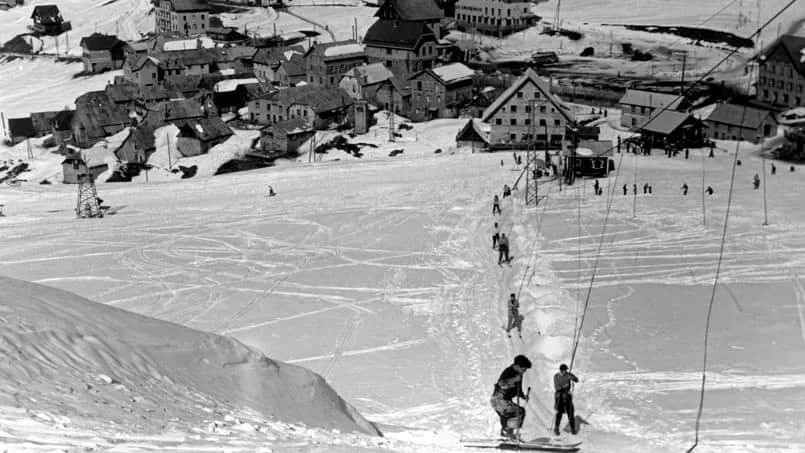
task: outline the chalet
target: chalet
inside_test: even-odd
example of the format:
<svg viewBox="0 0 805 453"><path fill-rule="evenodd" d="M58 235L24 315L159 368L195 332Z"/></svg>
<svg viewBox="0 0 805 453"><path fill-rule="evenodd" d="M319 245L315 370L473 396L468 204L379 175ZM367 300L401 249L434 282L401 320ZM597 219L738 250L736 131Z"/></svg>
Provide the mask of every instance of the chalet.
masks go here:
<svg viewBox="0 0 805 453"><path fill-rule="evenodd" d="M158 5L155 9L156 15L156 33L173 32L177 32L189 36L194 36L206 33L210 26L210 8L206 0L160 0Z"/></svg>
<svg viewBox="0 0 805 453"><path fill-rule="evenodd" d="M276 158L299 152L299 147L315 134L315 130L302 118L294 118L267 125L260 130L259 152L269 158Z"/></svg>
<svg viewBox="0 0 805 453"><path fill-rule="evenodd" d="M688 147L698 147L703 145L703 125L701 121L689 114L670 110L665 110L655 115L652 120L643 125L639 130L641 134L644 146L649 148L680 149Z"/></svg>
<svg viewBox="0 0 805 453"><path fill-rule="evenodd" d="M550 85L536 74L532 69L528 69L525 74L518 79L508 88L486 109L481 117L482 121L490 124L490 148L514 148L532 146L557 149L561 148L566 137L567 127L574 122L573 112L558 97L551 93Z"/></svg>
<svg viewBox="0 0 805 453"><path fill-rule="evenodd" d="M805 37L786 34L782 36L766 49L759 57L757 83L757 96L761 101L787 108L805 106L805 94L803 90L805 86Z"/></svg>
<svg viewBox="0 0 805 453"><path fill-rule="evenodd" d="M142 86L147 85L159 85L183 77L196 75L201 76L216 72L222 68L233 68L237 61L255 49L247 47L239 50L233 49L209 49L205 48L177 51L152 52L147 55L135 55L129 54L123 66L125 80Z"/></svg>
<svg viewBox="0 0 805 453"><path fill-rule="evenodd" d="M216 83L212 91L212 98L217 111L220 112L235 112L239 109L246 106L249 99L249 91L247 87L253 86L257 90L260 85L260 81L255 78L246 78L244 79L230 79L222 80ZM262 92L261 94L265 94L268 90Z"/></svg>
<svg viewBox="0 0 805 453"><path fill-rule="evenodd" d="M72 131L71 124L75 112L72 110L62 110L53 117L51 121L52 131L52 135L56 144L60 145L72 141Z"/></svg>
<svg viewBox="0 0 805 453"><path fill-rule="evenodd" d="M458 147L471 147L473 151L478 150L488 149L490 142L490 125L482 121L478 118L470 118L456 135L456 142Z"/></svg>
<svg viewBox="0 0 805 453"><path fill-rule="evenodd" d="M388 111L393 111L398 114L408 115L411 108L411 97L412 95L410 87L402 82L396 77L392 77L387 80L380 83L371 100L378 107Z"/></svg>
<svg viewBox="0 0 805 453"><path fill-rule="evenodd" d="M704 121L705 134L709 139L740 140L756 143L763 138L771 137L777 135L777 122L770 111L727 103L718 104Z"/></svg>
<svg viewBox="0 0 805 453"><path fill-rule="evenodd" d="M406 80L415 73L433 67L440 56L437 38L431 27L425 21L400 21L392 19L378 19L367 31L363 40L368 61L372 63L382 63L401 79Z"/></svg>
<svg viewBox="0 0 805 453"><path fill-rule="evenodd" d="M114 153L117 160L122 163L127 164L145 164L156 149L155 143L154 128L145 125L141 125L135 128L131 128L129 134L118 149Z"/></svg>
<svg viewBox="0 0 805 453"><path fill-rule="evenodd" d="M34 32L49 35L57 35L70 29L70 22L65 22L59 10L57 5L38 5L34 7L31 17L33 20L33 25L31 28Z"/></svg>
<svg viewBox="0 0 805 453"><path fill-rule="evenodd" d="M124 79L139 86L154 85L161 84L164 80L164 72L160 65L160 61L150 55L143 55L131 54L126 59L123 66Z"/></svg>
<svg viewBox="0 0 805 453"><path fill-rule="evenodd" d="M113 103L118 106L124 108L128 111L133 111L135 103L139 93L139 86L130 82L122 81L119 83L112 83L107 85L104 90Z"/></svg>
<svg viewBox="0 0 805 453"><path fill-rule="evenodd" d="M20 118L8 118L8 135L12 145L22 142L29 138L36 137L36 130L30 117L22 117Z"/></svg>
<svg viewBox="0 0 805 453"><path fill-rule="evenodd" d="M263 82L274 86L285 87L291 86L304 79L305 71L304 51L301 47L287 48L273 47L275 48L262 48L257 51L253 58L254 75Z"/></svg>
<svg viewBox="0 0 805 453"><path fill-rule="evenodd" d="M187 120L201 118L205 116L205 112L199 102L191 99L178 99L158 103L150 107L145 111L143 119L141 123L147 126L155 129L170 123L180 124Z"/></svg>
<svg viewBox="0 0 805 453"><path fill-rule="evenodd" d="M208 153L211 148L225 141L234 134L232 131L218 116L210 116L201 118L191 119L184 122L179 127L179 131L176 145L179 152L185 157L189 157Z"/></svg>
<svg viewBox="0 0 805 453"><path fill-rule="evenodd" d="M126 43L120 40L115 35L105 35L98 33L93 33L92 35L82 38L80 44L82 48L82 59L85 71L94 73L101 72L108 70L120 69L123 65L126 49Z"/></svg>
<svg viewBox="0 0 805 453"><path fill-rule="evenodd" d="M354 102L341 88L327 88L311 85L304 85L276 91L249 102L249 113L251 121L261 124L268 124L296 118L301 118L318 130L325 129L334 124L340 124L348 120L350 107Z"/></svg>
<svg viewBox="0 0 805 453"><path fill-rule="evenodd" d="M472 99L474 71L461 63L454 63L446 65L427 69L411 76L409 82L411 89L411 107L410 116L412 120L417 121L431 120L437 118L457 117L459 111Z"/></svg>
<svg viewBox="0 0 805 453"><path fill-rule="evenodd" d="M329 88L338 87L340 81L344 74L354 67L365 64L367 60L363 45L359 44L352 40L313 44L304 55L307 75L307 82L312 85L317 85Z"/></svg>
<svg viewBox="0 0 805 453"><path fill-rule="evenodd" d="M382 83L392 78L395 75L381 63L371 63L373 64L364 65L353 68L344 75L339 85L342 89L354 99L374 100L375 94Z"/></svg>
<svg viewBox="0 0 805 453"><path fill-rule="evenodd" d="M127 114L126 110L115 104L104 91L94 91L83 94L75 100L76 108L71 124L72 135L74 143L81 147L88 147L108 136L113 135L132 123L131 119Z"/></svg>
<svg viewBox="0 0 805 453"><path fill-rule="evenodd" d="M103 173L108 170L108 164L102 160L98 159L88 159L80 154L75 153L66 157L62 162L63 183L68 184L78 184L84 175L90 175L93 180Z"/></svg>
<svg viewBox="0 0 805 453"><path fill-rule="evenodd" d="M621 126L635 130L643 126L656 112L664 109L673 111L679 108L683 98L680 96L662 93L640 90L627 89L625 94L619 101L622 112L621 120L620 122Z"/></svg>
<svg viewBox="0 0 805 453"><path fill-rule="evenodd" d="M458 28L467 31L475 31L488 34L492 34L500 37L523 30L534 26L539 18L531 10L532 3L528 1L516 0L458 0L455 6L455 17Z"/></svg>

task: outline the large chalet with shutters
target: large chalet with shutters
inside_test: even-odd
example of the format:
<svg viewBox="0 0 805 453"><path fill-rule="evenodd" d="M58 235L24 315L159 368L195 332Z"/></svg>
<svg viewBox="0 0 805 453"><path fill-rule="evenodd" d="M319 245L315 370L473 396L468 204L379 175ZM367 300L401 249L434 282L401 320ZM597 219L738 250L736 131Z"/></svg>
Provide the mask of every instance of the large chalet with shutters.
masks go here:
<svg viewBox="0 0 805 453"><path fill-rule="evenodd" d="M363 45L351 40L326 43L318 43L311 46L304 55L308 84L322 86L328 88L338 87L343 75L353 68L365 64L367 60Z"/></svg>
<svg viewBox="0 0 805 453"><path fill-rule="evenodd" d="M190 36L194 36L207 33L210 27L210 8L206 0L160 0L158 5L155 9L156 23L156 33L163 33L172 32Z"/></svg>
<svg viewBox="0 0 805 453"><path fill-rule="evenodd" d="M555 149L561 148L566 137L567 126L574 122L573 112L559 98L551 93L550 85L536 74L532 69L528 69L525 74L504 91L483 113L481 120L489 125L489 144L491 149L517 148L535 145L540 148L548 147Z"/></svg>
<svg viewBox="0 0 805 453"><path fill-rule="evenodd" d="M763 52L759 58L757 84L757 96L760 101L786 108L805 106L805 52L805 37L790 35L783 35Z"/></svg>
<svg viewBox="0 0 805 453"><path fill-rule="evenodd" d="M420 71L433 67L440 56L438 41L440 37L440 23L444 16L442 11L433 0L386 0L375 15L379 18L367 31L363 40L367 57L370 63L380 62L387 66L398 77L403 80Z"/></svg>

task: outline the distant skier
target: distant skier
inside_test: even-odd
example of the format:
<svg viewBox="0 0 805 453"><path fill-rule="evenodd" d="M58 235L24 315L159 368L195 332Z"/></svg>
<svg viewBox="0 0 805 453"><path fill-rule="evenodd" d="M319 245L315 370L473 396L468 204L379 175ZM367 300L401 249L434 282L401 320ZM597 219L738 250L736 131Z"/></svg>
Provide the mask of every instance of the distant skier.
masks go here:
<svg viewBox="0 0 805 453"><path fill-rule="evenodd" d="M498 246L498 242L500 238L500 231L499 226L497 222L495 222L494 225L494 231L492 237L493 244L492 248L496 250Z"/></svg>
<svg viewBox="0 0 805 453"><path fill-rule="evenodd" d="M500 203L500 199L496 193L493 198L493 215L497 214L501 215Z"/></svg>
<svg viewBox="0 0 805 453"><path fill-rule="evenodd" d="M761 181L759 176L756 172L753 178L753 187L755 190L759 189L759 188Z"/></svg>
<svg viewBox="0 0 805 453"><path fill-rule="evenodd" d="M559 368L559 372L554 375L555 395L555 406L556 414L554 428L554 435L560 435L560 430L562 415L566 413L568 417L571 429L571 433L575 435L577 432L575 421L574 407L572 399L572 394L571 390L572 386L571 382L579 382L578 378L572 373L568 371L568 366L562 363Z"/></svg>
<svg viewBox="0 0 805 453"><path fill-rule="evenodd" d="M681 188L684 197L685 196L686 196L688 192L689 186L685 183L684 182Z"/></svg>
<svg viewBox="0 0 805 453"><path fill-rule="evenodd" d="M505 262L509 263L510 259L509 252L509 240L505 233L502 233L498 241L499 260L498 264L501 265L504 261L505 256Z"/></svg>
<svg viewBox="0 0 805 453"><path fill-rule="evenodd" d="M511 196L511 191L510 187L506 184L504 184L503 189L503 198L505 198Z"/></svg>
<svg viewBox="0 0 805 453"><path fill-rule="evenodd" d="M714 193L714 189L710 186L708 186L706 190L706 193L709 195L713 195Z"/></svg>
<svg viewBox="0 0 805 453"><path fill-rule="evenodd" d="M511 293L510 297L507 303L508 312L508 316L506 330L508 336L511 337L511 329L517 328L519 337L522 339L522 322L524 318L519 311L519 302L514 293Z"/></svg>
<svg viewBox="0 0 805 453"><path fill-rule="evenodd" d="M689 150L687 147L685 150L685 159L688 159L689 157Z"/></svg>
<svg viewBox="0 0 805 453"><path fill-rule="evenodd" d="M648 194L648 189L649 185L648 183L644 183L643 190L643 194Z"/></svg>
<svg viewBox="0 0 805 453"><path fill-rule="evenodd" d="M273 197L277 195L276 194L272 186L270 184L269 187L269 191L268 195L269 197Z"/></svg>
<svg viewBox="0 0 805 453"><path fill-rule="evenodd" d="M710 158L714 158L714 147L711 145L709 149L709 153L708 157Z"/></svg>
<svg viewBox="0 0 805 453"><path fill-rule="evenodd" d="M635 184L633 184L633 193L636 195L638 193L637 190L637 185Z"/></svg>
<svg viewBox="0 0 805 453"><path fill-rule="evenodd" d="M523 355L519 355L514 358L513 364L504 369L495 385L490 401L492 407L500 417L501 427L501 436L510 439L516 439L516 433L522 426L525 415L525 408L515 403L513 398L521 398L528 402L529 395L523 393L522 386L523 375L532 365L529 359Z"/></svg>
<svg viewBox="0 0 805 453"><path fill-rule="evenodd" d="M624 184L623 187L623 194L625 197L628 193L628 188L627 184Z"/></svg>
<svg viewBox="0 0 805 453"><path fill-rule="evenodd" d="M598 179L595 179L594 186L594 193L597 195L599 191L600 185Z"/></svg>
<svg viewBox="0 0 805 453"><path fill-rule="evenodd" d="M790 167L790 172L793 172L791 173L795 172L795 167L796 166L792 165Z"/></svg>
<svg viewBox="0 0 805 453"><path fill-rule="evenodd" d="M776 167L772 162L771 167L771 174L774 175L776 174Z"/></svg>
<svg viewBox="0 0 805 453"><path fill-rule="evenodd" d="M653 186L650 184L648 184L648 194L651 195L653 194Z"/></svg>

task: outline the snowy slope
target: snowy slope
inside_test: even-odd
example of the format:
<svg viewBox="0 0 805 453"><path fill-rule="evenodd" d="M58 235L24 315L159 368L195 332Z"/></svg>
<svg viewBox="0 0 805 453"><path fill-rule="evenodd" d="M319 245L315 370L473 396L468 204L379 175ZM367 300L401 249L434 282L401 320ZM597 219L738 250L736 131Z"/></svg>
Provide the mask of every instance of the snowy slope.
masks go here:
<svg viewBox="0 0 805 453"><path fill-rule="evenodd" d="M61 290L11 279L0 276L0 321L2 325L0 348L5 359L0 365L0 400L4 443L24 442L32 427L23 423L23 414L52 430L49 437L56 443L60 432L83 428L113 433L122 429L130 436L155 435L155 440L174 441L178 437L187 439L193 430L208 431L218 416L232 422L232 416L251 417L252 427L242 426L233 428L257 434L262 427L266 439L276 438L282 430L277 422L300 423L324 428L375 434L377 430L334 392L321 377L303 368L272 360L233 339L204 333L92 302ZM100 445L110 440L97 440Z"/></svg>

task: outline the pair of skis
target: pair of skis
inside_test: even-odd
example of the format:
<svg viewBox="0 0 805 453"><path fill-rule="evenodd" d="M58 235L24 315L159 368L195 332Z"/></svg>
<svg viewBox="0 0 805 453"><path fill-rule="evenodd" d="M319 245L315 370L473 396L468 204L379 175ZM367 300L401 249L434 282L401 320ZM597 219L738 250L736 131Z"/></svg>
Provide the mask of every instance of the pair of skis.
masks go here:
<svg viewBox="0 0 805 453"><path fill-rule="evenodd" d="M462 443L465 447L481 449L515 450L528 451L557 452L577 452L581 450L582 441L568 443L558 442L550 438L539 438L531 440L516 440L501 438L492 438L488 439L462 439Z"/></svg>

